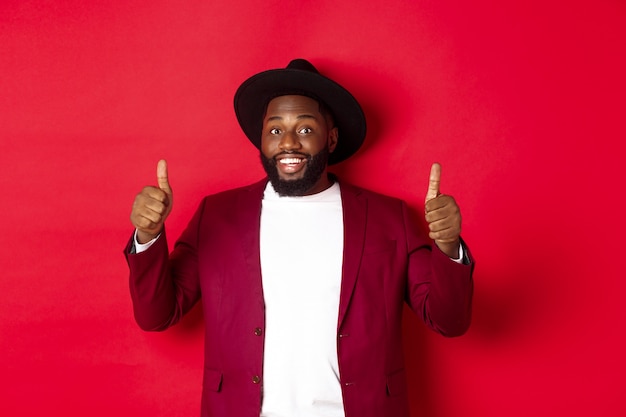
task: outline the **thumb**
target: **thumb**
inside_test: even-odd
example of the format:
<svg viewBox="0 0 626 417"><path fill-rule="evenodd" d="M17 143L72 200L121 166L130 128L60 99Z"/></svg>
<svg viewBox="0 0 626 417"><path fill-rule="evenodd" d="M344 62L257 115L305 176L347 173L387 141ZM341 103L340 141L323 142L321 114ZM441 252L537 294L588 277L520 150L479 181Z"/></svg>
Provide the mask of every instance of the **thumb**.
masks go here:
<svg viewBox="0 0 626 417"><path fill-rule="evenodd" d="M433 163L430 173L428 189L425 199L425 203L432 199L436 198L440 193L439 188L440 190L441 167L439 163Z"/></svg>
<svg viewBox="0 0 626 417"><path fill-rule="evenodd" d="M167 162L164 160L160 160L157 165L157 177L158 187L167 194L170 198L172 194L172 190L169 184L168 179Z"/></svg>

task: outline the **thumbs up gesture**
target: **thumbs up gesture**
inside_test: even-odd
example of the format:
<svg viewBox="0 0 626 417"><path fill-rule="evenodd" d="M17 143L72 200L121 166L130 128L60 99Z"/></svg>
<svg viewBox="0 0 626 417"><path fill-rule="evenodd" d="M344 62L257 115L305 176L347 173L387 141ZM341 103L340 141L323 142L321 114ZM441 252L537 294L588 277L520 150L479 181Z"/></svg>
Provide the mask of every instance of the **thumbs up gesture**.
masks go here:
<svg viewBox="0 0 626 417"><path fill-rule="evenodd" d="M137 239L139 243L145 243L156 237L162 231L164 222L171 211L173 203L173 195L168 179L167 162L164 160L160 160L157 165L157 181L158 187L150 186L144 187L141 192L136 195L132 208L130 220L137 230Z"/></svg>
<svg viewBox="0 0 626 417"><path fill-rule="evenodd" d="M461 217L460 210L453 197L446 195L440 193L441 167L439 163L434 163L431 168L428 190L425 199L425 217L429 227L429 237L434 240L437 246L450 257L455 259L459 257L460 236L461 228Z"/></svg>

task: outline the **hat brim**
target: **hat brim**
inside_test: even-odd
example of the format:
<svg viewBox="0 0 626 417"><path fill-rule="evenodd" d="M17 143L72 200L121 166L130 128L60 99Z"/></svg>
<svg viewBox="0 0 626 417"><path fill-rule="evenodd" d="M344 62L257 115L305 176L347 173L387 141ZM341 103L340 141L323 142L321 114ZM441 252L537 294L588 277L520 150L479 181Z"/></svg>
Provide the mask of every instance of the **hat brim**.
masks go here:
<svg viewBox="0 0 626 417"><path fill-rule="evenodd" d="M355 153L363 143L366 133L366 125L364 113L356 99L344 88L332 80L314 72L286 68L265 71L248 78L238 89L234 98L234 106L237 119L245 134L255 147L260 148L263 123L267 104L271 99L283 95L295 94L308 96L323 102L331 111L338 131L339 139L336 147L329 157L329 165L335 164L345 160Z"/></svg>

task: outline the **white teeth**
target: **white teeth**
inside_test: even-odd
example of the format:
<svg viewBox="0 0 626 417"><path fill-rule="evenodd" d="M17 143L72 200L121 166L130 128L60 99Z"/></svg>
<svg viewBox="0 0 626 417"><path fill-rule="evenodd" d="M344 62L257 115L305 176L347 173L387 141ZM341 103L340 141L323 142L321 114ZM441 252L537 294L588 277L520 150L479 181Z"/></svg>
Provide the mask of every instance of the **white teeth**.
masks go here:
<svg viewBox="0 0 626 417"><path fill-rule="evenodd" d="M302 160L303 159L297 158L284 158L280 160L281 165L282 164L299 164Z"/></svg>

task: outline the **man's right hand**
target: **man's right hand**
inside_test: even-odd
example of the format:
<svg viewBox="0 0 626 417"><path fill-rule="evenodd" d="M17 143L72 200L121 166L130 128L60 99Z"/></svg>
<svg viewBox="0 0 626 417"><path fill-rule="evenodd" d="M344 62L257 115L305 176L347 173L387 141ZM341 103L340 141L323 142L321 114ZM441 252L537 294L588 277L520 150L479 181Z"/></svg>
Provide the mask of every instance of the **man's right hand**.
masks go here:
<svg viewBox="0 0 626 417"><path fill-rule="evenodd" d="M164 160L160 160L157 165L157 181L158 187L148 186L143 188L141 192L135 197L130 218L132 223L137 230L137 239L140 244L146 243L153 239L161 233L163 229L163 225L173 206L173 197L172 190L168 181L167 162Z"/></svg>

